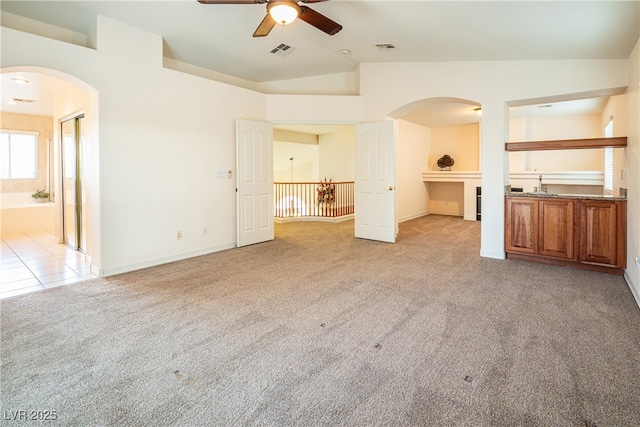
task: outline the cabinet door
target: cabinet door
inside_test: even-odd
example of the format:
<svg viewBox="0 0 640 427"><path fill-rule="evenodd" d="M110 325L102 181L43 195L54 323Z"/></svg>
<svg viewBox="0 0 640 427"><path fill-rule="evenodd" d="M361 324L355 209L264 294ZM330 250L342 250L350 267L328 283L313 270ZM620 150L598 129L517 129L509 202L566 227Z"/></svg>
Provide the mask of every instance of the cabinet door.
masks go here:
<svg viewBox="0 0 640 427"><path fill-rule="evenodd" d="M618 262L618 209L619 205L613 202L599 201L583 201L581 205L581 262L616 266Z"/></svg>
<svg viewBox="0 0 640 427"><path fill-rule="evenodd" d="M508 198L506 209L506 222L505 243L506 251L534 254L538 252L538 204L537 200L531 200L516 198Z"/></svg>
<svg viewBox="0 0 640 427"><path fill-rule="evenodd" d="M575 204L573 200L544 200L539 200L538 212L539 218L539 231L538 252L540 255L566 259L575 259L576 254L574 250L575 232L574 226Z"/></svg>

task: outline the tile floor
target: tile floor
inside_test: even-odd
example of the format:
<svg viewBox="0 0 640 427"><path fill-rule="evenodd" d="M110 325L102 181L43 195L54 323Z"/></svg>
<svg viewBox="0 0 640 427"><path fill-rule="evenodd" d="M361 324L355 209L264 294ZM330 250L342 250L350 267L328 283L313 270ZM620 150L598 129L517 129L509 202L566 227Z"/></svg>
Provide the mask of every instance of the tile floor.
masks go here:
<svg viewBox="0 0 640 427"><path fill-rule="evenodd" d="M90 266L85 261L85 255L57 242L56 236L48 232L33 232L7 235L1 237L0 258L0 299L8 298L14 296L72 283L95 277L90 272Z"/></svg>

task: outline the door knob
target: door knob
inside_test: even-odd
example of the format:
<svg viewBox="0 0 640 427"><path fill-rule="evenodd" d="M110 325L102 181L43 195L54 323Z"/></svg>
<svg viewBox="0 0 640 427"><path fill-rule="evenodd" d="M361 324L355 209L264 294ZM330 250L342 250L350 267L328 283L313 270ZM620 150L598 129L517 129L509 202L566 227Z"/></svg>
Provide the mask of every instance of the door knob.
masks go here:
<svg viewBox="0 0 640 427"><path fill-rule="evenodd" d="M386 188L388 191L392 191L393 190L393 186L390 186Z"/></svg>

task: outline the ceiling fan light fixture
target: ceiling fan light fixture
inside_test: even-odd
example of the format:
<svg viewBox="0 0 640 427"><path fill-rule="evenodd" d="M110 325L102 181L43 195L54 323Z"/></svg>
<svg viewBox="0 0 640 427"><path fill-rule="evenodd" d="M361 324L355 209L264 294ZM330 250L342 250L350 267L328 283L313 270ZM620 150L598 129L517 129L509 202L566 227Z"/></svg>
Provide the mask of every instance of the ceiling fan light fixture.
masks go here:
<svg viewBox="0 0 640 427"><path fill-rule="evenodd" d="M267 10L268 12L274 20L276 22L282 25L287 25L296 20L301 10L297 3L293 2L283 1L276 1L267 3Z"/></svg>

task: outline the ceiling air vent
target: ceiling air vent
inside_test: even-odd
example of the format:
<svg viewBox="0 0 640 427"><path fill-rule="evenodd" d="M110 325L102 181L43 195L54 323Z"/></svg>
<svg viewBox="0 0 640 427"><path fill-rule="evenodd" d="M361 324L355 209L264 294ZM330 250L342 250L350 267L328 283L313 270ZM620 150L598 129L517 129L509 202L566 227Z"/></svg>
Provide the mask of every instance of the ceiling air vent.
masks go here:
<svg viewBox="0 0 640 427"><path fill-rule="evenodd" d="M271 53L282 57L286 56L290 54L295 50L292 46L281 43L276 47L270 51Z"/></svg>
<svg viewBox="0 0 640 427"><path fill-rule="evenodd" d="M9 99L7 102L10 104L26 104L35 102L35 100L19 98L14 98L16 97Z"/></svg>
<svg viewBox="0 0 640 427"><path fill-rule="evenodd" d="M384 51L393 50L397 48L392 44L386 43L383 43L379 44L374 45L379 48L381 50L386 50Z"/></svg>

